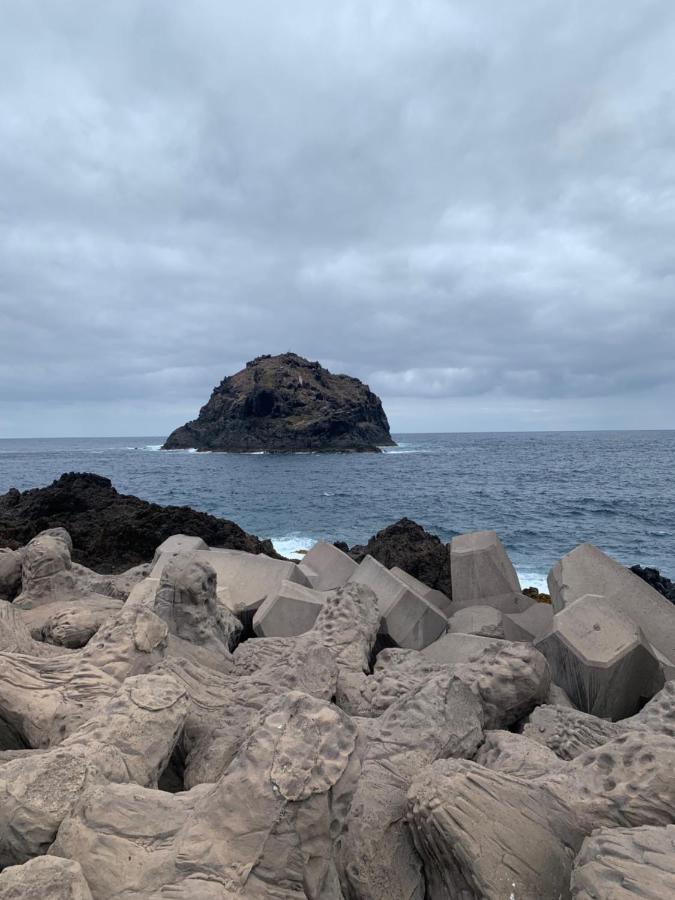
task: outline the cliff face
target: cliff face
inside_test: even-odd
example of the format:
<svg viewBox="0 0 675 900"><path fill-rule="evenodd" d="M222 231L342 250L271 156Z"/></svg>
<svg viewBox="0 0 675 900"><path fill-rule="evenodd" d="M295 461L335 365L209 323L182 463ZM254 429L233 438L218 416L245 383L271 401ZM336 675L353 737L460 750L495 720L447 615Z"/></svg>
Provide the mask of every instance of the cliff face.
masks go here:
<svg viewBox="0 0 675 900"><path fill-rule="evenodd" d="M380 399L356 378L332 374L317 362L311 362L293 353L286 353L278 356L261 356L248 363L243 370L225 379L214 390L208 402L200 411L198 418L175 430L167 439L163 449L195 448L202 450L241 452L263 451L280 452L307 451L377 451L379 446L394 445Z"/></svg>

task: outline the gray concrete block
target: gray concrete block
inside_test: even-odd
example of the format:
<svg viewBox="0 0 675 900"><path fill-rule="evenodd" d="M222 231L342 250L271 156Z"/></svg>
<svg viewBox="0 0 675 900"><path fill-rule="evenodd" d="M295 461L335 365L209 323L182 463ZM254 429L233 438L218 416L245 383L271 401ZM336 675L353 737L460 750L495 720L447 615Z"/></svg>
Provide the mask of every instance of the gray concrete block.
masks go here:
<svg viewBox="0 0 675 900"><path fill-rule="evenodd" d="M395 566L390 569L393 574L405 583L414 591L422 596L430 603L447 616L451 605L451 600L442 592L436 589L429 588L429 586L400 568Z"/></svg>
<svg viewBox="0 0 675 900"><path fill-rule="evenodd" d="M461 609L450 618L448 623L450 632L498 638L504 638L503 619L502 613L490 606L473 606Z"/></svg>
<svg viewBox="0 0 675 900"><path fill-rule="evenodd" d="M401 648L419 650L436 640L447 629L447 619L439 610L371 556L366 556L350 579L350 583L364 584L372 589L377 598L382 620L381 631L392 639Z"/></svg>
<svg viewBox="0 0 675 900"><path fill-rule="evenodd" d="M675 665L675 606L636 575L591 544L582 544L558 561L551 570L548 577L549 588L555 612L559 611L586 594L601 595L620 613L630 618L642 631L646 639L665 660L664 670Z"/></svg>
<svg viewBox="0 0 675 900"><path fill-rule="evenodd" d="M254 633L260 637L291 637L305 633L312 628L325 602L325 594L285 579L276 593L265 600L256 611L253 620Z"/></svg>
<svg viewBox="0 0 675 900"><path fill-rule="evenodd" d="M343 586L353 574L357 567L357 563L341 550L330 543L320 542L312 547L304 557L299 567L316 590L325 591L333 590Z"/></svg>
<svg viewBox="0 0 675 900"><path fill-rule="evenodd" d="M637 713L643 700L651 697L659 685L660 666L638 626L604 597L586 594L555 615L550 632L535 641L536 648L542 652L548 661L553 680L567 693L572 701L581 711L616 721Z"/></svg>
<svg viewBox="0 0 675 900"><path fill-rule="evenodd" d="M504 636L507 640L532 642L543 635L552 628L554 614L551 604L535 602L521 613L509 613L504 615L503 624Z"/></svg>
<svg viewBox="0 0 675 900"><path fill-rule="evenodd" d="M452 611L468 606L483 605L492 605L504 612L513 611L508 609L508 598L520 592L520 586L516 572L500 540L494 531L482 531L457 536L452 539L450 550L451 560L452 595Z"/></svg>
<svg viewBox="0 0 675 900"><path fill-rule="evenodd" d="M158 578L165 563L170 557L174 557L181 553L190 553L200 551L208 551L208 546L201 538L183 534L176 534L169 537L157 547L153 560L153 566L156 566L162 557L164 557L161 564L156 571L153 569L151 577Z"/></svg>

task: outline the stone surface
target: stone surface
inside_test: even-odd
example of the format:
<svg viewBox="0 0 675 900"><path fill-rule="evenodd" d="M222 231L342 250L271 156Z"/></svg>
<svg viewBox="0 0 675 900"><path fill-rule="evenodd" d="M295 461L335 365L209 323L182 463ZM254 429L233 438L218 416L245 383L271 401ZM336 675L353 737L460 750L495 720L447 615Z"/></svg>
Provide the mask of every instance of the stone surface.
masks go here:
<svg viewBox="0 0 675 900"><path fill-rule="evenodd" d="M501 613L493 607L487 606L464 607L456 613L447 621L450 633L459 633L467 635L474 635L504 639L503 618Z"/></svg>
<svg viewBox="0 0 675 900"><path fill-rule="evenodd" d="M672 821L675 786L671 768L675 762L675 743L669 738L648 733L630 733L583 755L557 771L539 776L520 777L494 770L466 760L439 760L419 773L409 791L409 819L415 843L427 866L429 895L448 898L485 897L569 898L572 862L585 837L598 827L666 825Z"/></svg>
<svg viewBox="0 0 675 900"><path fill-rule="evenodd" d="M675 665L675 606L643 580L615 561L591 544L582 544L558 561L549 572L548 582L554 608L557 612L586 594L602 595L620 613L631 618L644 634L647 640L671 665Z"/></svg>
<svg viewBox="0 0 675 900"><path fill-rule="evenodd" d="M521 613L505 613L503 622L504 636L507 640L532 642L550 630L553 624L553 610L551 604L536 602Z"/></svg>
<svg viewBox="0 0 675 900"><path fill-rule="evenodd" d="M432 589L438 590L447 597L451 596L450 558L449 547L441 541L439 537L428 532L417 523L407 518L403 518L371 537L366 545L352 547L349 553L359 564L368 554L389 569L397 567Z"/></svg>
<svg viewBox="0 0 675 900"><path fill-rule="evenodd" d="M173 534L165 540L156 548L153 560L153 564L157 562L160 557L164 556L170 558L180 554L191 553L198 551L208 551L209 548L202 538L184 534Z"/></svg>
<svg viewBox="0 0 675 900"><path fill-rule="evenodd" d="M89 473L67 473L47 487L18 492L13 490L0 497L0 544L17 549L46 528L64 526L73 539L73 559L100 572L119 572L152 559L156 549L164 540L179 532L200 536L209 546L224 547L277 557L271 543L248 534L232 522L184 507L169 506L165 507L116 492L108 478Z"/></svg>
<svg viewBox="0 0 675 900"><path fill-rule="evenodd" d="M253 631L260 637L290 637L302 634L312 628L324 604L325 596L317 591L290 581L283 581L278 592L265 600L257 610L253 619ZM303 572L308 575L306 568Z"/></svg>
<svg viewBox="0 0 675 900"><path fill-rule="evenodd" d="M585 839L580 852L575 861L571 882L572 896L581 900L639 900L661 900L675 896L675 824L662 827L618 828L602 829Z"/></svg>
<svg viewBox="0 0 675 900"><path fill-rule="evenodd" d="M523 731L524 735L550 748L562 759L573 759L580 755L630 731L650 731L675 739L675 681L668 681L663 688L639 713L620 722L614 723L574 709L558 706L543 705L534 710L524 724Z"/></svg>
<svg viewBox="0 0 675 900"><path fill-rule="evenodd" d="M25 751L0 764L0 866L22 863L34 856L45 852L53 841L61 821L73 807L87 786L116 782L130 782L149 787L156 787L159 775L166 765L182 728L188 708L187 694L171 676L146 675L127 679L116 694L59 746L47 751Z"/></svg>
<svg viewBox="0 0 675 900"><path fill-rule="evenodd" d="M11 602L21 590L22 557L19 552L5 548L0 548L0 600Z"/></svg>
<svg viewBox="0 0 675 900"><path fill-rule="evenodd" d="M659 593L668 599L671 603L675 603L675 582L661 574L659 570L651 567L644 567L635 565L629 568L631 572L645 581Z"/></svg>
<svg viewBox="0 0 675 900"><path fill-rule="evenodd" d="M556 614L550 632L536 640L535 645L547 658L553 678L565 691L580 710L613 720L625 718L637 712L644 699L649 699L663 683L659 663L644 639L639 628L606 598L592 595L584 595Z"/></svg>
<svg viewBox="0 0 675 900"><path fill-rule="evenodd" d="M544 776L551 772L563 769L566 763L549 748L523 735L503 730L485 731L484 741L475 756L475 761L487 768L526 778Z"/></svg>
<svg viewBox="0 0 675 900"><path fill-rule="evenodd" d="M459 680L468 685L481 702L486 727L493 729L508 727L519 721L546 698L551 683L547 664L542 654L530 645L500 641L488 641L461 658L461 662L446 664L427 659L423 653L396 649L383 650L378 656L373 675L359 685L359 692L350 694L352 714L364 716L378 716L394 702L422 683L432 674L448 670Z"/></svg>
<svg viewBox="0 0 675 900"><path fill-rule="evenodd" d="M447 620L442 613L383 566L371 557L366 557L360 564L350 579L350 583L363 584L371 588L377 597L382 621L382 632L400 647L411 649L421 649L436 640L447 629Z"/></svg>
<svg viewBox="0 0 675 900"><path fill-rule="evenodd" d="M205 785L183 794L173 795L122 786L89 790L61 827L51 853L78 860L97 900L110 897L113 884L116 897L156 900L160 897L203 898L249 897L258 900L313 897L337 900L341 895L332 850L331 829L335 790L348 771L357 738L356 726L337 708L296 691L282 696L263 719L217 784Z"/></svg>
<svg viewBox="0 0 675 900"><path fill-rule="evenodd" d="M92 900L92 896L79 864L75 861L46 856L33 859L20 866L10 866L0 873L0 900Z"/></svg>
<svg viewBox="0 0 675 900"><path fill-rule="evenodd" d="M379 398L357 379L344 375L332 374L317 362L311 362L293 353L275 356L261 356L249 362L243 370L224 379L214 390L208 402L200 410L198 418L175 430L166 440L164 449L195 448L202 450L238 452L265 451L279 452L300 451L377 451L378 447L393 445L388 422Z"/></svg>
<svg viewBox="0 0 675 900"><path fill-rule="evenodd" d="M447 616L451 607L451 600L447 595L436 589L431 588L418 579L406 572L398 566L393 566L390 571L398 578L414 591L422 596L430 603Z"/></svg>
<svg viewBox="0 0 675 900"><path fill-rule="evenodd" d="M495 531L482 531L455 536L450 545L453 611L467 606L484 605L494 606L504 612L520 612L532 604L531 599L522 595L516 571Z"/></svg>
<svg viewBox="0 0 675 900"><path fill-rule="evenodd" d="M213 549L206 552L198 552L194 555L195 559L206 563L215 571L218 590L226 588L228 592L223 595L232 613L241 619L246 625L250 625L256 611L266 599L278 593L284 581L290 581L311 588L310 582L295 562L269 558L262 554L254 554L233 550ZM160 573L163 564L161 557L153 569L153 577Z"/></svg>
<svg viewBox="0 0 675 900"><path fill-rule="evenodd" d="M333 545L325 542L319 542L312 547L304 557L299 567L306 576L314 589L320 591L327 591L336 589L343 586L349 579L354 572L357 564L345 553Z"/></svg>

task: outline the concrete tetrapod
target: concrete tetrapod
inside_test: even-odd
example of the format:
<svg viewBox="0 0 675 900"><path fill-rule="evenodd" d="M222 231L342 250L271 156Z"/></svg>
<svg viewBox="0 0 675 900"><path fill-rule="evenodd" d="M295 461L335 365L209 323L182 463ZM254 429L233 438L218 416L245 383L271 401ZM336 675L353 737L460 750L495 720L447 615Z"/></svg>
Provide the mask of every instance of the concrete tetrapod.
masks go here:
<svg viewBox="0 0 675 900"><path fill-rule="evenodd" d="M482 531L457 536L452 539L450 547L452 588L452 602L451 609L453 613L467 606L485 605L492 606L504 613L522 612L535 601L522 594L516 572L500 540L494 531Z"/></svg>
<svg viewBox="0 0 675 900"><path fill-rule="evenodd" d="M637 625L604 597L585 594L555 615L551 630L535 641L535 646L547 657L554 681L561 686L580 710L615 720L627 717L638 711L644 699L649 699L663 684L663 677L658 659L654 655Z"/></svg>
<svg viewBox="0 0 675 900"><path fill-rule="evenodd" d="M675 677L675 606L644 581L591 544L584 544L577 547L554 565L547 577L554 610L559 611L586 594L602 595L619 614L629 617L642 631L646 639L662 656L666 679Z"/></svg>

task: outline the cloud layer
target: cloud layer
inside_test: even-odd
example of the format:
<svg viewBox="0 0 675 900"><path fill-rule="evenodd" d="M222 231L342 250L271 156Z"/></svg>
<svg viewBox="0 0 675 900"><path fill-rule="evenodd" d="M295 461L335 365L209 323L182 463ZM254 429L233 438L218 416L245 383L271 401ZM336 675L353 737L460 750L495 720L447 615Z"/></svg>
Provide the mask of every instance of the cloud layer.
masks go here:
<svg viewBox="0 0 675 900"><path fill-rule="evenodd" d="M383 397L395 430L673 426L675 303L675 67L675 7L667 0L580 3L423 0L307 0L226 4L214 0L89 3L84 0L25 1L4 10L0 41L0 435L164 433L195 413L215 383L256 354L290 349L365 379Z"/></svg>

